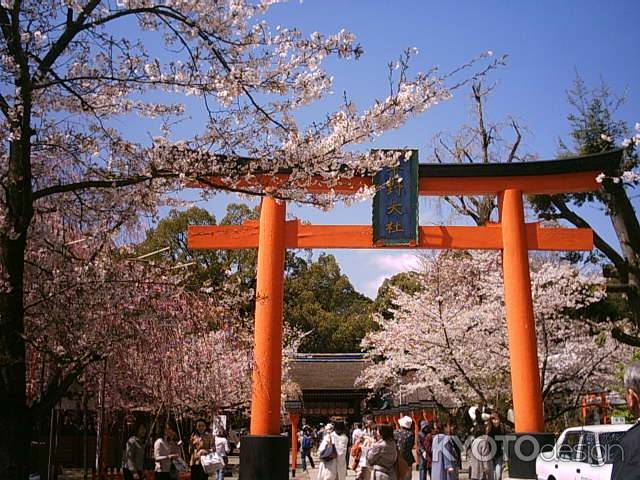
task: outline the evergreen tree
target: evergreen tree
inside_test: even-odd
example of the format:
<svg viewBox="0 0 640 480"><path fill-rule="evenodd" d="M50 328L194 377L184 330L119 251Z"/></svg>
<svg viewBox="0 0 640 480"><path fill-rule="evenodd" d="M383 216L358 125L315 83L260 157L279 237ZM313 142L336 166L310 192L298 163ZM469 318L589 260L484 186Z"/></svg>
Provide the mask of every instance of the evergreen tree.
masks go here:
<svg viewBox="0 0 640 480"><path fill-rule="evenodd" d="M530 199L535 210L542 219L566 221L577 227L594 229L594 243L602 257L612 265L619 283L618 290L622 291L626 298L627 315L631 320L630 325L622 324L613 330L613 335L618 339L631 345L640 346L640 224L630 196L632 189L637 187L637 182L624 182L620 178L624 172L638 171L638 156L632 148L627 150L618 177L603 178L602 188L595 192L534 197ZM625 123L615 117L625 98L613 94L607 85L603 83L597 88L589 89L578 75L568 95L568 102L574 111L567 117L571 127L571 144L560 141L561 153L566 156L595 154L614 149L630 134ZM617 237L618 245L606 241L596 228L581 215L578 208L589 202L598 205L610 220Z"/></svg>

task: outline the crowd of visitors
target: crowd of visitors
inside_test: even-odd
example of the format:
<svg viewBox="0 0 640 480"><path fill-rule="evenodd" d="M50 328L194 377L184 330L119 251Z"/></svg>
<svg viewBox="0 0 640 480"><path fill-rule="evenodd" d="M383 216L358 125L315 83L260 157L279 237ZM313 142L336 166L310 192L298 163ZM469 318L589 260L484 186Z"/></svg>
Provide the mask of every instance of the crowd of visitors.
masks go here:
<svg viewBox="0 0 640 480"><path fill-rule="evenodd" d="M365 416L362 424L355 423L348 437L344 422L334 422L317 428L304 424L298 438L302 461L302 467L305 472L308 466L316 468L311 453L316 448L320 463L317 473L317 480L342 480L346 478L348 468L355 471L357 480L409 480L414 467L418 469L420 480L458 480L461 463L460 446L465 444L457 439L455 422L448 420L441 426L438 422L420 421L417 439L414 433L413 420L407 416L398 419L398 429L386 424L376 425L372 416ZM504 461L502 438L507 432L499 416L493 412L485 425L476 425L473 432L474 438L467 453L470 460L470 480L501 480Z"/></svg>
<svg viewBox="0 0 640 480"><path fill-rule="evenodd" d="M376 425L372 416L365 416L362 424L356 423L349 432L342 420L313 428L304 421L298 438L303 470L316 467L312 452L319 458L316 480L346 480L348 468L356 472L356 480L410 480L413 468L418 467L420 480L458 480L461 466L461 446L468 445L469 475L470 480L502 480L505 454L503 440L508 433L499 415L495 412L490 414L485 424L481 421L473 427L471 442L462 442L456 435L456 425L451 419L441 424L424 420L420 421L417 438L412 418L405 416L399 419L396 428L387 424ZM206 420L200 419L195 422L186 451L178 437L178 432L174 424L167 422L161 434L152 445L156 480L177 480L179 471L190 471L192 480L206 480L215 474L217 480L222 480L231 448L225 429L218 427L210 429ZM125 444L123 459L123 475L125 480L142 480L149 438L144 424L139 424ZM640 479L639 461L640 427L639 421L623 438L621 443L624 456L614 459L612 479L620 480ZM630 413L640 417L640 361L627 366L625 374L625 387ZM219 463L215 469L210 468L216 458Z"/></svg>
<svg viewBox="0 0 640 480"><path fill-rule="evenodd" d="M165 422L161 435L154 441L151 456L153 460L156 480L176 480L181 472L190 471L190 479L195 480L208 480L210 476L215 475L216 480L222 480L231 450L231 446L225 428L221 427L210 429L206 420L201 418L196 421L185 451L182 441L178 439L178 430L172 422ZM135 433L127 441L124 448L122 464L123 476L125 480L143 480L147 446L151 444L146 432L146 425L142 423L136 426Z"/></svg>
<svg viewBox="0 0 640 480"><path fill-rule="evenodd" d="M456 423L450 419L442 424L421 420L416 439L413 421L409 416L399 418L396 429L386 423L376 425L372 416L365 416L362 424L356 423L349 433L343 420L316 427L303 423L298 439L303 470L317 467L311 452L316 453L319 459L316 480L346 480L348 468L356 472L356 480L410 480L412 471L416 466L420 473L420 480L458 480L461 466L461 446L468 444L469 480L502 480L505 456L503 440L508 433L499 415L495 412L490 414L485 425L480 421L473 429L471 442L462 442L456 435ZM177 480L179 472L190 470L192 480L207 480L214 472L217 480L222 480L231 446L224 428L216 427L210 430L206 420L200 419L195 422L187 450L188 464L183 458L183 446L174 423L167 422L161 434L153 443L153 455L156 480ZM126 443L122 462L124 480L142 480L147 448L150 444L145 425L140 423ZM622 442L624 458L615 458L612 478L628 480L638 478L639 423L624 436ZM629 410L640 417L640 361L626 367L625 385ZM211 455L218 459L221 468L205 468L205 459L211 465Z"/></svg>

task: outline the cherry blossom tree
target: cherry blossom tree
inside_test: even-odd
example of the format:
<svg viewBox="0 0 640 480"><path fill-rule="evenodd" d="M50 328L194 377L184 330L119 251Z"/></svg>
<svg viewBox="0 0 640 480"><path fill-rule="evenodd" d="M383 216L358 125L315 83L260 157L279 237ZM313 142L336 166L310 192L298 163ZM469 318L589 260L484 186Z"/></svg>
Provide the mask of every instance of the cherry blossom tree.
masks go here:
<svg viewBox="0 0 640 480"><path fill-rule="evenodd" d="M146 326L144 335L109 356L108 391L109 409L117 411L132 411L138 409L153 411L162 410L166 413L195 416L206 416L226 411L240 411L248 414L251 396L251 380L253 364L253 329L245 327L246 323L237 319L239 298L248 296L246 292L237 292L232 304L203 310L212 316L197 318L197 306L190 304L191 311L180 321L163 318L154 320L153 325ZM298 332L287 328L284 335L283 350L284 390L296 389L288 373L290 360L297 351L302 335ZM212 320L217 324L213 329Z"/></svg>
<svg viewBox="0 0 640 480"><path fill-rule="evenodd" d="M230 277L223 288L203 287L195 269L161 262L148 263L132 256L134 248L111 249L97 255L91 241L71 242L64 251L51 250L46 243L28 257L27 278L38 279L38 275L47 277L45 281L35 281L26 288L27 397L34 420L44 417L62 396L78 383L84 396L91 399L110 418L135 411L155 412L180 418L211 415L223 411L248 412L251 382L253 333L242 307L254 293ZM296 352L301 338L298 332L287 330L283 370L287 373L290 354ZM45 235L55 246L55 231L51 230ZM99 433L108 427L103 420L98 420Z"/></svg>
<svg viewBox="0 0 640 480"><path fill-rule="evenodd" d="M239 319L240 303L251 295L251 291L238 291L230 281L224 289L193 289L192 274L188 269L138 260L130 247L98 246L91 240L64 243L57 235L65 231L61 228L42 228L45 224L37 223L39 241L30 242L37 249L28 251L26 274L31 281L25 286L25 338L28 356L28 401L34 418L45 414L76 381L94 377L94 364L107 360L123 379L138 401L137 407L153 404L154 396L142 395L134 387L154 384L157 396L170 400L168 389L162 387L163 381L174 382L179 375L177 369L187 364L184 358L201 356L208 369L211 365L210 359L226 351L242 384L242 368L234 365L236 356L248 353L249 348L241 333L231 334L236 326L247 324ZM152 376L149 370L168 363L175 366ZM110 388L109 392L126 398L125 390ZM126 409L130 404L118 401L113 405ZM146 382L139 381L138 377L150 375ZM197 388L190 388L189 392L199 393ZM194 377L193 371L187 371L188 376Z"/></svg>
<svg viewBox="0 0 640 480"><path fill-rule="evenodd" d="M321 198L309 199L301 190L314 175L330 186L343 177L370 172L397 162L400 154L367 154L347 147L372 140L451 95L443 82L451 80L472 62L445 75L432 70L409 77L403 63L389 95L360 110L347 99L341 107L308 125L297 125L295 111L330 94L333 80L322 64L326 58L356 59L364 52L350 32L303 35L297 28L271 28L263 17L275 0L236 0L223 2L123 0L4 0L0 1L0 133L5 140L0 145L0 351L0 477L25 479L31 420L26 387L28 320L26 314L27 286L34 282L27 258L41 246L32 242L44 231L38 224L64 226L63 243L47 246L62 251L70 242L92 240L91 262L110 262L104 251L138 228L141 215L155 215L165 196L189 180L206 184L212 174L226 178L225 189L263 194L261 188L248 188L245 181L259 172L270 174L285 168L292 172L288 183L270 194L320 202ZM176 140L175 125L188 116L184 106L186 96L196 96L207 116L206 126L189 137ZM151 140L137 138L127 126L135 122L150 126ZM45 221L46 215L55 215L61 220ZM485 68L502 63L499 58Z"/></svg>
<svg viewBox="0 0 640 480"><path fill-rule="evenodd" d="M396 390L401 384L404 391L427 390L439 404L455 405L484 404L505 405L509 403L511 386L500 255L494 252L462 252L447 251L431 256L425 256L419 273L422 289L411 295L397 289L392 318L376 317L381 330L369 334L362 343L373 363L363 374L359 381L370 388L390 387ZM531 277L537 333L541 380L548 417L576 407L579 394L597 387L606 387L614 382L617 365L631 354L629 349L614 340L588 317L588 308L604 297L604 288L599 278L578 271L575 267L552 256L533 256L531 260Z"/></svg>

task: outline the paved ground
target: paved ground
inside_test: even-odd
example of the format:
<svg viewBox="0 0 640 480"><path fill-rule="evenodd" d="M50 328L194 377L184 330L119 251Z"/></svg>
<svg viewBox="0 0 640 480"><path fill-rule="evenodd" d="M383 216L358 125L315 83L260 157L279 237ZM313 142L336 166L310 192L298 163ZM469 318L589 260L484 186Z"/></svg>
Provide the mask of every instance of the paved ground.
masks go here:
<svg viewBox="0 0 640 480"><path fill-rule="evenodd" d="M300 461L298 465L295 478L302 480L316 480L317 476L317 469L308 468L306 472L301 471ZM463 463L463 470L460 475L460 480L465 480L469 478L467 472L464 470L467 466ZM355 472L348 469L347 478L351 480L355 479ZM419 480L419 472L414 470L412 476L412 480ZM238 457L232 457L230 464L231 463L235 467L238 461ZM316 453L313 457L317 468L319 463ZM509 480L509 476L504 475L502 480ZM236 478L237 473L235 473L234 477L225 477L228 478ZM237 471L236 468L233 469Z"/></svg>
<svg viewBox="0 0 640 480"><path fill-rule="evenodd" d="M316 480L317 476L317 469L310 468L305 472L303 472L298 462L295 479L304 480ZM78 469L64 471L64 474L59 476L57 480L83 480L82 471ZM226 479L234 480L238 479L238 464L239 460L238 456L232 456L230 459L230 468L232 475L224 477ZM468 479L468 475L464 469L466 466L463 462L463 471L461 472L460 479L464 480ZM352 470L348 470L347 478L351 480L355 479L355 474ZM419 480L419 472L413 471L412 480ZM317 467L319 463L318 457L314 453L313 457ZM509 480L509 476L503 476L503 480Z"/></svg>

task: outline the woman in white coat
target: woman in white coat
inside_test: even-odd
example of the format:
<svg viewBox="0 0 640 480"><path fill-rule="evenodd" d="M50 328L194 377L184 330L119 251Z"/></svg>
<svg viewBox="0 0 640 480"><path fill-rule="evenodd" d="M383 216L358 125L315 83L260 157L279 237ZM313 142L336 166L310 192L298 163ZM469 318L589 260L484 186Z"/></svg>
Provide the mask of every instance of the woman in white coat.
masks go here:
<svg viewBox="0 0 640 480"><path fill-rule="evenodd" d="M336 437L333 424L328 423L324 428L325 434L319 446L318 451L320 458L320 463L317 476L317 480L338 480L338 475L337 471L338 463L337 455L327 456L325 458L325 453L334 450L337 454L336 442L335 444Z"/></svg>
<svg viewBox="0 0 640 480"><path fill-rule="evenodd" d="M333 438L337 453L337 480L346 480L347 474L347 462L346 458L348 449L349 439L346 433L346 428L344 422L335 422L335 430L333 434Z"/></svg>

